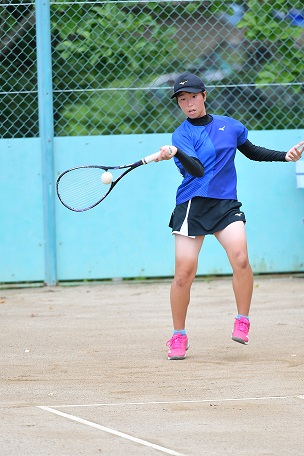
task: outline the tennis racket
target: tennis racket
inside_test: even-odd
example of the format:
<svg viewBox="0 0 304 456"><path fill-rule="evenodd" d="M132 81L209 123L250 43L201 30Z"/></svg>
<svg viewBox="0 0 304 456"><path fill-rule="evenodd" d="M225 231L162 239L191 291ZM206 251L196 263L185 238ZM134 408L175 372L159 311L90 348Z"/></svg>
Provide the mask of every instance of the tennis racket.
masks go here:
<svg viewBox="0 0 304 456"><path fill-rule="evenodd" d="M142 165L150 163L159 157L159 151L131 164L116 166L107 166L87 165L75 167L67 170L60 174L56 183L56 189L59 200L65 207L72 211L79 212L83 212L95 207L107 197L119 181L132 170L137 168ZM113 175L113 180L107 184L102 181L105 180L104 172L109 172ZM126 170L123 172L120 170ZM110 175L108 173L106 177Z"/></svg>

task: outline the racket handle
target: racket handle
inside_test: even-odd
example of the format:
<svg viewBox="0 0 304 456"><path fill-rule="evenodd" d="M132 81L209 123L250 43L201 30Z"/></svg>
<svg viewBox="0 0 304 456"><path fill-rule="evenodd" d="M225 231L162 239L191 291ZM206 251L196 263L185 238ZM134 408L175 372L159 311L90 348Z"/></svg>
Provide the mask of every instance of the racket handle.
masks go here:
<svg viewBox="0 0 304 456"><path fill-rule="evenodd" d="M143 164L147 164L153 161L158 158L159 158L160 154L160 152L155 152L157 153L152 153L154 154L149 155L142 159Z"/></svg>

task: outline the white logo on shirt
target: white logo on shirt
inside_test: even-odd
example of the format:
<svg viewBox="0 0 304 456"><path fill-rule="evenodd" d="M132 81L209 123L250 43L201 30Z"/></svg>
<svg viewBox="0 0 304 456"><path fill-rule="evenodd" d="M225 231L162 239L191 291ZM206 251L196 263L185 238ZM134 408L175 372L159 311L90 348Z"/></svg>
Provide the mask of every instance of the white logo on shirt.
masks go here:
<svg viewBox="0 0 304 456"><path fill-rule="evenodd" d="M222 128L221 126L218 130L224 131L225 127L224 125Z"/></svg>

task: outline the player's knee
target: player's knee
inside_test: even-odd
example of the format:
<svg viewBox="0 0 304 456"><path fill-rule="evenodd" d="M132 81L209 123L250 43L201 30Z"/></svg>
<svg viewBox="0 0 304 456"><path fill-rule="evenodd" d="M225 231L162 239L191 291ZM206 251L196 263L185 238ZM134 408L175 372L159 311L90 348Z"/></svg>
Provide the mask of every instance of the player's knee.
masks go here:
<svg viewBox="0 0 304 456"><path fill-rule="evenodd" d="M249 268L250 266L248 257L247 253L240 251L238 252L237 252L235 256L234 263L235 267L240 270L245 270Z"/></svg>
<svg viewBox="0 0 304 456"><path fill-rule="evenodd" d="M183 288L183 287L191 285L194 279L196 271L195 272L195 268L190 268L192 269L185 269L181 271L176 272L175 275L174 280L177 287Z"/></svg>

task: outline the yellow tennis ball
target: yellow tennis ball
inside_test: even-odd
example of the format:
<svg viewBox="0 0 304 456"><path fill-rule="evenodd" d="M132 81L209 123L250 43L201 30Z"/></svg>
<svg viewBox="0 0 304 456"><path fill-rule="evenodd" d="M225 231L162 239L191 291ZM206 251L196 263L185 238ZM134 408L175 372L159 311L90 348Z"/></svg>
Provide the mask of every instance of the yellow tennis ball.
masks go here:
<svg viewBox="0 0 304 456"><path fill-rule="evenodd" d="M108 184L112 183L113 179L113 175L108 171L104 172L101 176L101 179L104 184Z"/></svg>

